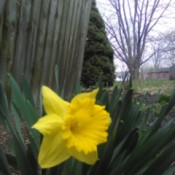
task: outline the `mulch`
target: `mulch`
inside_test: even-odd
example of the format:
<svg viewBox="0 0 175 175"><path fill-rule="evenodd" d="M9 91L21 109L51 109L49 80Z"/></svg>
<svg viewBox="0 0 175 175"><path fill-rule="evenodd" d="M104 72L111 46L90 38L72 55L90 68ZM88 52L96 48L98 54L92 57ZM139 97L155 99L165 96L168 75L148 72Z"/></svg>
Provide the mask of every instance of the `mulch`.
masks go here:
<svg viewBox="0 0 175 175"><path fill-rule="evenodd" d="M7 133L3 127L3 126L0 125L0 145L5 153L8 153L9 152L7 144L7 140L11 138L10 137L8 133ZM23 175L13 167L10 166L11 174L12 175Z"/></svg>

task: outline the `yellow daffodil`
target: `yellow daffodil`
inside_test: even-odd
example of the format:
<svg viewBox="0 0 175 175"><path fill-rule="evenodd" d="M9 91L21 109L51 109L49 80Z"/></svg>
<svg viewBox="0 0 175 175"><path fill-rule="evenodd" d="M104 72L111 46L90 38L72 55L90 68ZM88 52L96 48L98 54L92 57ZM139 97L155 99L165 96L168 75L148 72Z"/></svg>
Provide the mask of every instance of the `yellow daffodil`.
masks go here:
<svg viewBox="0 0 175 175"><path fill-rule="evenodd" d="M66 160L72 156L80 161L84 162L88 164L93 164L98 160L97 145L98 145L107 141L107 137L108 135L107 130L111 121L109 114L105 109L105 107L95 104L96 96L98 90L95 90L89 93L82 93L74 97L70 103L65 101L56 94L50 89L46 86L42 87L43 103L46 115L38 120L38 122L34 124L33 128L37 129L43 136L38 158L39 163L42 168L47 168L52 167L61 163Z"/></svg>

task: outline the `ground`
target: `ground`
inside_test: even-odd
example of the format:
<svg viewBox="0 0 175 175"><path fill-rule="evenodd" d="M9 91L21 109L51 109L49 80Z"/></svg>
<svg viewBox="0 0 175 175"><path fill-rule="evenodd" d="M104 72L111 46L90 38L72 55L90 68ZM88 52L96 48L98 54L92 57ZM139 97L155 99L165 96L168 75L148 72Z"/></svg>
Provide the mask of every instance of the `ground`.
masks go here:
<svg viewBox="0 0 175 175"><path fill-rule="evenodd" d="M0 144L4 151L7 152L8 152L7 145L6 146L6 141L10 138L8 134L4 129L1 124L0 127ZM10 175L21 175L21 173L13 168L12 166L11 169L12 174Z"/></svg>

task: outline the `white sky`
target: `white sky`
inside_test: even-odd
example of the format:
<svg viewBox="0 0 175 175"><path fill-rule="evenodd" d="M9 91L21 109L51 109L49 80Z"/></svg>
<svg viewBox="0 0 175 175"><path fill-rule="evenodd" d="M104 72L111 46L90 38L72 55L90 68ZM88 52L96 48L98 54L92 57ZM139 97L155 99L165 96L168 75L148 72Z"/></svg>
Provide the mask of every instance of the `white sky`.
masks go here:
<svg viewBox="0 0 175 175"><path fill-rule="evenodd" d="M164 33L164 32L173 30L174 29L175 31L175 6L172 5L167 11L168 17L165 18L167 19L163 19L163 17L155 27L154 30L155 34L160 32ZM108 0L96 0L97 5L97 9L98 8L100 12L102 17L107 16L108 16L112 13L112 9L109 4ZM120 62L120 61L116 59L114 60L116 67L116 71L120 71L126 68L124 65L124 63ZM172 0L172 3L175 4L175 0ZM166 3L166 0L162 0L165 1ZM151 63L146 63L149 64Z"/></svg>

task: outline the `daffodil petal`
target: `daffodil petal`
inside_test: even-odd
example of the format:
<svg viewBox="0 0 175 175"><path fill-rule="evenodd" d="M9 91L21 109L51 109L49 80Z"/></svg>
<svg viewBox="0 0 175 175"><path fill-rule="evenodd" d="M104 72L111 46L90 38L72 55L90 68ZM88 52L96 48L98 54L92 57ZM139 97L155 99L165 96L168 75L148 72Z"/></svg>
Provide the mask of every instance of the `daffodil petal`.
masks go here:
<svg viewBox="0 0 175 175"><path fill-rule="evenodd" d="M69 150L72 156L78 160L87 164L91 165L95 164L95 163L98 159L98 155L97 151L91 152L87 154L86 154L83 152L79 152L74 148L73 148L69 149Z"/></svg>
<svg viewBox="0 0 175 175"><path fill-rule="evenodd" d="M77 151L78 152L83 152L87 155L88 153L95 152L97 149L97 145L104 143L107 141L108 134L107 131L111 122L110 116L108 112L106 111L104 106L95 105L94 103L94 99L86 98L85 99L74 101L74 103L71 103L69 113L70 114L65 117L63 127L62 126L63 133L62 135L68 148L70 148L74 147Z"/></svg>
<svg viewBox="0 0 175 175"><path fill-rule="evenodd" d="M81 93L77 95L72 99L71 103L76 100L80 100L86 98L91 98L95 99L98 92L98 89L94 89L96 90L91 91L93 92Z"/></svg>
<svg viewBox="0 0 175 175"><path fill-rule="evenodd" d="M107 140L108 135L107 130L108 129L111 122L111 120L110 116L108 112L104 110L104 106L95 105L94 108L94 112L92 116L93 118L92 122L87 127L89 131L91 131L92 132L87 132L87 136L88 138L93 140L97 142L98 144L105 143Z"/></svg>
<svg viewBox="0 0 175 175"><path fill-rule="evenodd" d="M58 114L60 116L64 117L65 113L66 115L68 105L70 104L61 98L54 92L49 88L45 86L43 86L42 89L43 100L44 108L47 114L54 113Z"/></svg>
<svg viewBox="0 0 175 175"><path fill-rule="evenodd" d="M37 129L38 131L44 135L49 135L59 132L60 129L62 124L63 124L63 119L57 115L55 114L49 114L45 116L40 118L32 127L33 128Z"/></svg>
<svg viewBox="0 0 175 175"><path fill-rule="evenodd" d="M67 150L64 143L61 138L60 133L57 133L59 134L46 136L43 139L40 149L39 155L38 158L39 164L41 167L42 168L49 168L57 165L63 162L69 158L70 157L70 153Z"/></svg>

